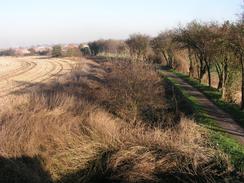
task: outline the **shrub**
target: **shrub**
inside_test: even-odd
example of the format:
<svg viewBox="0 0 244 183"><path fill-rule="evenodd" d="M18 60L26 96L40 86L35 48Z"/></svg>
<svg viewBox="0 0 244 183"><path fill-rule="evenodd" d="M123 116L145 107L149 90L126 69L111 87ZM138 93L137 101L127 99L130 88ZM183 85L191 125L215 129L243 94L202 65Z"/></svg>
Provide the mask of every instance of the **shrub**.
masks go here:
<svg viewBox="0 0 244 183"><path fill-rule="evenodd" d="M147 58L150 48L150 37L146 35L136 34L132 35L130 37L126 42L129 48L132 59L133 58L137 61L141 61L141 60L145 61Z"/></svg>
<svg viewBox="0 0 244 183"><path fill-rule="evenodd" d="M52 57L61 57L62 55L62 49L60 45L55 45L57 46L53 46L52 53Z"/></svg>

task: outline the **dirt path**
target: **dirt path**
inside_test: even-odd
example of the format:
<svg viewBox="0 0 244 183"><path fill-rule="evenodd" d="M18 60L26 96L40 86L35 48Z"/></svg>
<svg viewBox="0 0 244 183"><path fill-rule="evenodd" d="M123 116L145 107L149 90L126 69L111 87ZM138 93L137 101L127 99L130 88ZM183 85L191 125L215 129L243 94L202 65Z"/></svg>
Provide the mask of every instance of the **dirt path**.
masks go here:
<svg viewBox="0 0 244 183"><path fill-rule="evenodd" d="M165 75L168 77L172 78L176 81L177 81L181 88L187 92L190 95L196 98L198 102L198 103L202 108L209 116L211 118L217 122L218 126L222 128L224 132L228 133L236 139L242 144L244 144L244 130L238 123L233 120L229 114L220 109L203 94L192 86L182 79L176 76L175 74L168 72L165 71Z"/></svg>
<svg viewBox="0 0 244 183"><path fill-rule="evenodd" d="M31 87L38 83L47 82L64 74L68 72L75 66L77 62L69 60L63 59L59 59L40 57L18 57L20 58L12 57L0 57L0 107L7 103L6 102L15 98L14 93L22 89Z"/></svg>

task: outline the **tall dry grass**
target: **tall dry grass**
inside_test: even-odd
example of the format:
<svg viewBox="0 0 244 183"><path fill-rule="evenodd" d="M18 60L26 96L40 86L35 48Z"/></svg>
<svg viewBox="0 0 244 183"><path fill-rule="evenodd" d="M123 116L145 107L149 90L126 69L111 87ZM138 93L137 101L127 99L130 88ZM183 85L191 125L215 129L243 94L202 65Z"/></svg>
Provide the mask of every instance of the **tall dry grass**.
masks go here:
<svg viewBox="0 0 244 183"><path fill-rule="evenodd" d="M163 97L159 78L153 69L145 65L112 63L106 64L102 70L99 65L94 64L85 69L73 71L70 75L57 82L41 87L26 96L22 104L10 107L0 114L0 182L178 182L201 182L215 182L218 177L219 181L230 167L226 156L210 146L206 131L188 119L181 119L180 123L176 123L170 128L162 128L158 125L159 121L165 122L167 118L156 118L156 122L140 113L142 107L153 108L166 106L159 99ZM140 90L140 86L145 88L145 90ZM137 110L132 110L135 104Z"/></svg>
<svg viewBox="0 0 244 183"><path fill-rule="evenodd" d="M142 121L161 124L165 122L169 121L169 119L163 119L166 115L163 114L163 110L167 103L165 102L164 95L164 90L161 79L152 66L147 64L135 63L131 64L129 61L121 62L123 61L117 62L114 61L109 67L113 72L107 75L107 80L106 84L107 88L107 92L102 92L108 94L105 98L105 102L107 102L108 110L115 114L121 118L130 121Z"/></svg>

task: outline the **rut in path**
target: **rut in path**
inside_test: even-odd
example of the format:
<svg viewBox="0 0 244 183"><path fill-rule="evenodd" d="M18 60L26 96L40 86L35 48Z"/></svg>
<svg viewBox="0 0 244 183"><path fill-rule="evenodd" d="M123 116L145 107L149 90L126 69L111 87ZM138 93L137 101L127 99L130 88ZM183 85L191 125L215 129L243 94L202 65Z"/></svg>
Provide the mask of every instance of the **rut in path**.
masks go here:
<svg viewBox="0 0 244 183"><path fill-rule="evenodd" d="M191 96L195 97L197 99L198 103L201 107L209 116L211 118L216 121L218 126L222 128L223 131L229 134L234 138L238 140L241 144L244 144L244 129L235 121L234 121L230 115L222 110L218 107L205 96L205 95L195 88L182 79L178 77L174 74L170 72L165 71L164 74L168 77L172 78L178 83L181 88Z"/></svg>

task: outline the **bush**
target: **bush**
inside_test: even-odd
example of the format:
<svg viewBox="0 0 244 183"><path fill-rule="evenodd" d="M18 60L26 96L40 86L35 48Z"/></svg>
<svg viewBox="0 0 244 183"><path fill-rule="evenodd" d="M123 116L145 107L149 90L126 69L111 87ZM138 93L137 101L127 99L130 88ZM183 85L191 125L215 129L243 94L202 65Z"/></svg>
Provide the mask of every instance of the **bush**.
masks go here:
<svg viewBox="0 0 244 183"><path fill-rule="evenodd" d="M11 49L6 49L8 50L4 50L0 51L0 56L15 56L15 50Z"/></svg>
<svg viewBox="0 0 244 183"><path fill-rule="evenodd" d="M118 40L108 39L110 40L99 40L92 42L91 42L88 44L90 48L93 55L103 54L107 55L105 54L123 55L127 54L127 50L128 50L126 43L124 41Z"/></svg>
<svg viewBox="0 0 244 183"><path fill-rule="evenodd" d="M57 46L53 46L52 53L52 57L61 57L62 55L62 49L60 45L55 45Z"/></svg>
<svg viewBox="0 0 244 183"><path fill-rule="evenodd" d="M171 115L168 111L164 112L168 106L164 98L164 92L163 83L161 77L158 75L153 66L145 63L139 63L127 61L114 61L109 67L112 72L107 76L105 85L106 86L106 91L103 91L103 97L98 97L105 100L102 102L108 104L108 110L114 114L125 120L134 121L143 121L149 124L158 124L165 126L175 124L177 118L171 116L176 116L175 111L171 111L175 115ZM104 99L104 94L108 94L106 95Z"/></svg>
<svg viewBox="0 0 244 183"><path fill-rule="evenodd" d="M132 59L133 58L137 61L141 61L141 60L145 61L147 58L149 51L151 47L150 46L150 37L146 35L136 34L134 34L130 36L130 37L126 42L129 48Z"/></svg>
<svg viewBox="0 0 244 183"><path fill-rule="evenodd" d="M66 52L65 56L70 57L80 57L82 54L79 48L68 48L67 52Z"/></svg>

